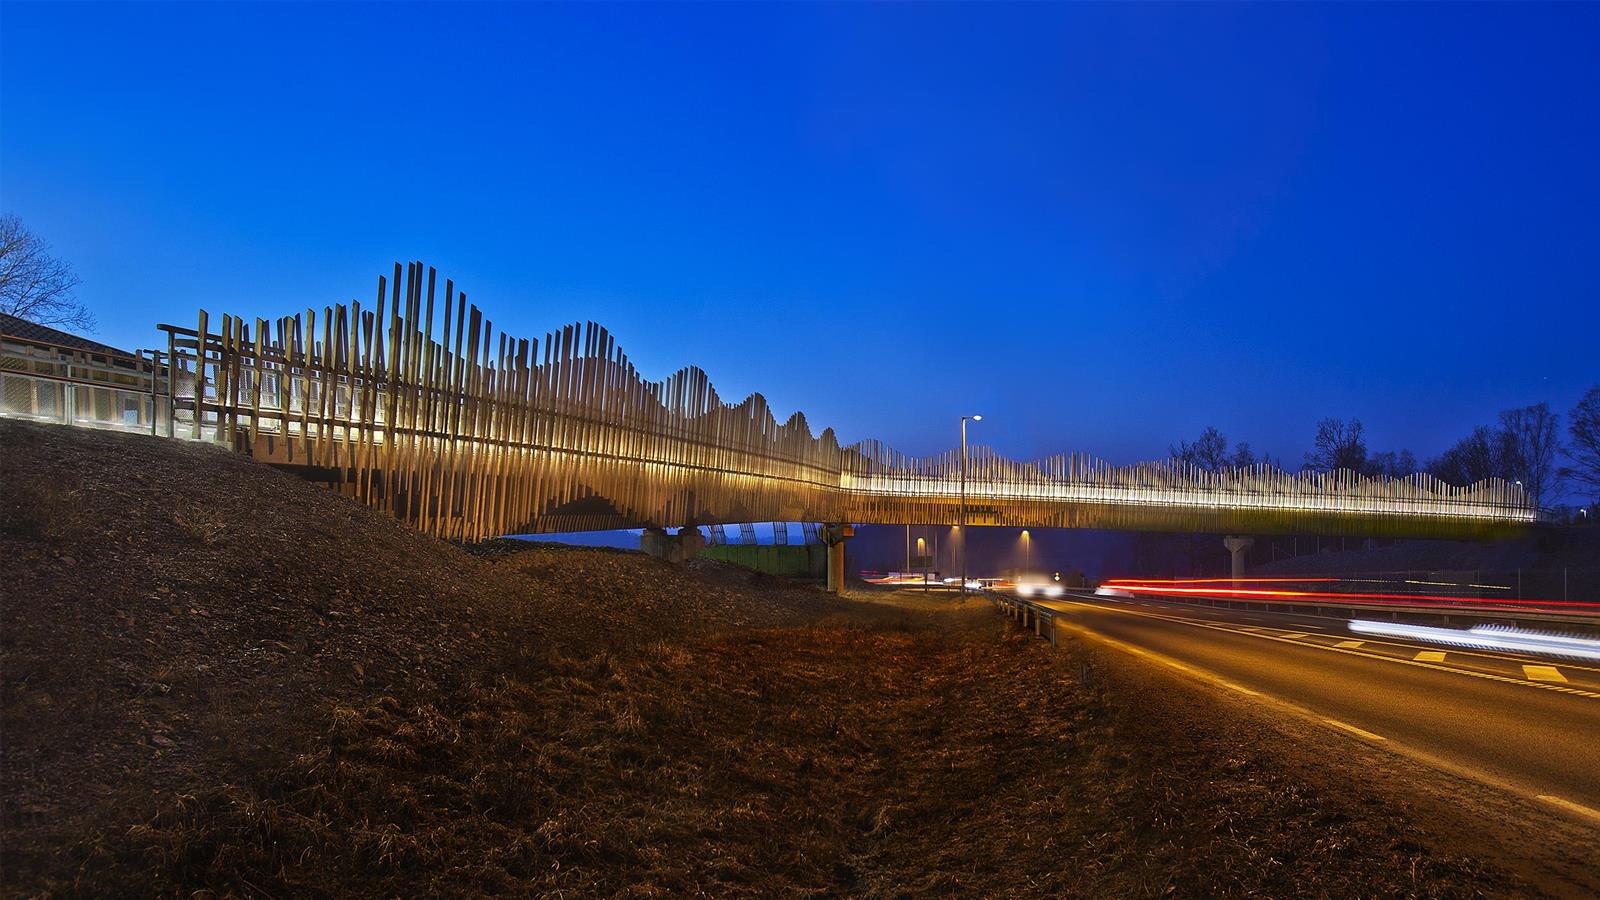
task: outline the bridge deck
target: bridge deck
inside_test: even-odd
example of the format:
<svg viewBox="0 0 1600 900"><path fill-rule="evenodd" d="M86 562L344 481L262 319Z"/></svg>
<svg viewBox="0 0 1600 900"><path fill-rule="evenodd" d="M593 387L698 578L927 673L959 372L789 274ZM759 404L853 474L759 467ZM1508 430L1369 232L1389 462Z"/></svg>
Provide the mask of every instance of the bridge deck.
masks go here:
<svg viewBox="0 0 1600 900"><path fill-rule="evenodd" d="M158 372L164 407L129 421L159 423L171 435L221 442L270 463L298 468L439 537L472 540L508 533L596 527L786 520L874 523L956 523L960 517L962 460L958 452L917 460L871 440L842 448L830 429L814 437L801 414L779 424L759 394L725 405L701 370L688 367L657 383L641 377L605 329L592 323L568 325L537 340L514 340L501 333L446 280L441 298L434 270L415 262L379 280L374 310L354 301L269 321L200 312L195 329L165 325L168 364ZM1419 474L1405 479L1365 478L1347 472L1296 474L1266 468L1206 473L1171 461L1119 467L1077 454L1018 464L980 446L966 460L967 521L976 524L1277 533L1299 532L1487 538L1533 524L1537 517L1519 487L1495 480L1459 488Z"/></svg>

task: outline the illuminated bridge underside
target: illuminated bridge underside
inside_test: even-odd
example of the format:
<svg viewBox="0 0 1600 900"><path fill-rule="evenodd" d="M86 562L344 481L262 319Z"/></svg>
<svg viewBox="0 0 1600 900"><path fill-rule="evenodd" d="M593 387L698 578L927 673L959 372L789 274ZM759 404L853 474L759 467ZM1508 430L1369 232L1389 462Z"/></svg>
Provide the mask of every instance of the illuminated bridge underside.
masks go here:
<svg viewBox="0 0 1600 900"><path fill-rule="evenodd" d="M446 281L441 293L433 270L415 262L380 281L372 310L355 301L269 321L200 313L196 329L166 326L173 362L174 406L188 436L222 442L270 463L294 467L436 536L470 541L510 533L635 526L775 521L954 524L959 518L959 454L912 459L873 441L840 448L831 429L814 438L802 414L779 424L758 393L733 406L721 402L703 371L689 367L658 383L643 380L604 328L591 323L568 325L538 341L509 339ZM1534 522L1535 514L1519 487L1495 480L1458 488L1419 474L1405 479L1362 478L1349 473L1295 475L1265 468L1207 474L1170 461L1117 468L1077 454L1018 464L979 447L969 455L968 520L974 524L1254 533L1299 532L1493 538Z"/></svg>

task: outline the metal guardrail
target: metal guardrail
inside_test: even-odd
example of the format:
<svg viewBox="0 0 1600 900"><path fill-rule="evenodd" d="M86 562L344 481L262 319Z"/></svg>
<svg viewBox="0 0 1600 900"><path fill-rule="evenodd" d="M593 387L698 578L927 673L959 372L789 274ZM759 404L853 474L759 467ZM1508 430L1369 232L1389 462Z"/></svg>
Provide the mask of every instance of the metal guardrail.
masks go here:
<svg viewBox="0 0 1600 900"><path fill-rule="evenodd" d="M979 591L1012 619L1023 627L1031 627L1036 635L1047 638L1053 647L1057 646L1056 630L1054 626L1055 619L1061 615L1060 611L1043 606L1036 602L1018 596L990 590Z"/></svg>

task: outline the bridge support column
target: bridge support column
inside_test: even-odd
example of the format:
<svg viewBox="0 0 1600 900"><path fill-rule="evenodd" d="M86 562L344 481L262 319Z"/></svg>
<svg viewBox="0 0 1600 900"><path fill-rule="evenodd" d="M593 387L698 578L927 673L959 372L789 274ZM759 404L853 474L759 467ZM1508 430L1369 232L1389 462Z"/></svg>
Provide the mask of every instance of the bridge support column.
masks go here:
<svg viewBox="0 0 1600 900"><path fill-rule="evenodd" d="M704 545L705 541L698 528L691 526L685 526L675 535L669 535L665 529L657 527L645 528L640 537L640 550L649 555L674 563L680 563L694 557Z"/></svg>
<svg viewBox="0 0 1600 900"><path fill-rule="evenodd" d="M1254 538L1247 536L1227 536L1224 540L1224 545L1232 554L1231 576L1236 583L1244 577L1247 558L1247 551L1253 546Z"/></svg>
<svg viewBox="0 0 1600 900"><path fill-rule="evenodd" d="M673 562L678 562L676 541L663 528L649 527L643 530L640 539L640 547L641 551L653 557Z"/></svg>
<svg viewBox="0 0 1600 900"><path fill-rule="evenodd" d="M696 556L705 545L706 541L699 528L693 525L687 525L679 530L677 537L681 559L685 561Z"/></svg>
<svg viewBox="0 0 1600 900"><path fill-rule="evenodd" d="M830 593L842 593L845 581L845 541L854 535L853 526L848 524L832 524L819 529L819 537L828 548L826 591Z"/></svg>

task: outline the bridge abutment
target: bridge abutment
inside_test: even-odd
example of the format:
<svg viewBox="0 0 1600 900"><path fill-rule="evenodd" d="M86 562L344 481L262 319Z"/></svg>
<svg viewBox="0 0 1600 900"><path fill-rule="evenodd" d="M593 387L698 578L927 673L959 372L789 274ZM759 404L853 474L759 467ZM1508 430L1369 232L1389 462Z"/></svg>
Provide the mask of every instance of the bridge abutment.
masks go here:
<svg viewBox="0 0 1600 900"><path fill-rule="evenodd" d="M831 524L819 529L818 536L828 548L826 591L830 593L841 593L845 582L845 541L854 535L854 527L848 524Z"/></svg>
<svg viewBox="0 0 1600 900"><path fill-rule="evenodd" d="M705 540L697 527L685 526L675 535L668 534L665 529L657 527L645 528L640 539L640 549L648 555L675 563L680 563L694 557L705 546Z"/></svg>
<svg viewBox="0 0 1600 900"><path fill-rule="evenodd" d="M1254 543L1254 538L1249 536L1225 536L1224 545L1232 553L1231 568L1231 577L1237 583L1244 577L1247 559L1247 553Z"/></svg>

